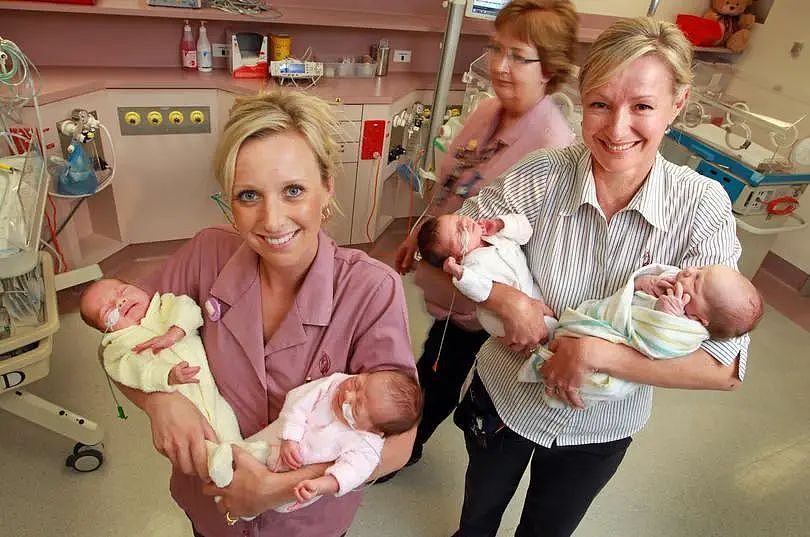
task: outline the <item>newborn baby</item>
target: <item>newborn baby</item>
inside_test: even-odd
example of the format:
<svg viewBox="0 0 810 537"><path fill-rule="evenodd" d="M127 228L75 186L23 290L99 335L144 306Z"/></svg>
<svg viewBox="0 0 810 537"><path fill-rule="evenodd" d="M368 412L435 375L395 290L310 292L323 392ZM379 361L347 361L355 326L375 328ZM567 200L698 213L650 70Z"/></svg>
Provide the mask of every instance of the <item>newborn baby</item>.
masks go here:
<svg viewBox="0 0 810 537"><path fill-rule="evenodd" d="M344 495L365 483L379 463L385 437L406 432L416 425L421 415L422 403L422 391L413 377L399 371L381 371L354 375L338 373L307 383L289 392L277 420L248 440L263 440L271 447L267 465L273 471L286 471L310 464L335 461L325 471L324 476L299 482L294 489L297 502L277 507L277 511L288 512L310 504L323 494Z"/></svg>
<svg viewBox="0 0 810 537"><path fill-rule="evenodd" d="M103 364L110 377L123 385L149 393L178 391L190 400L208 420L217 437L219 444L207 441L209 476L219 487L228 486L233 476L230 443L236 443L250 452L261 462L267 459L267 446L260 443L244 443L237 419L231 407L220 394L210 370L202 341L197 332L203 321L199 306L189 296L178 296L168 293L151 297L140 288L116 279L102 279L90 285L82 294L79 311L85 322L103 332Z"/></svg>

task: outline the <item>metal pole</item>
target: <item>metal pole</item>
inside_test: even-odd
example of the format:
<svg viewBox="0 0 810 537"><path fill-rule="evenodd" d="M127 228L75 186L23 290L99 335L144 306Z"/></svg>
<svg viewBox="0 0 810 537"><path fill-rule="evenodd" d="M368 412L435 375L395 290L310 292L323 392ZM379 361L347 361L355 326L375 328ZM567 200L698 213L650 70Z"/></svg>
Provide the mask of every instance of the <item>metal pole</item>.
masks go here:
<svg viewBox="0 0 810 537"><path fill-rule="evenodd" d="M441 62L437 79L431 113L429 133L423 147L423 165L420 167L426 170L430 168L434 162L433 141L438 135L442 124L447 102L447 95L450 87L466 3L465 0L449 0L449 8L446 27L443 40Z"/></svg>
<svg viewBox="0 0 810 537"><path fill-rule="evenodd" d="M651 0L650 5L648 9L647 16L651 17L654 16L657 10L661 0Z"/></svg>

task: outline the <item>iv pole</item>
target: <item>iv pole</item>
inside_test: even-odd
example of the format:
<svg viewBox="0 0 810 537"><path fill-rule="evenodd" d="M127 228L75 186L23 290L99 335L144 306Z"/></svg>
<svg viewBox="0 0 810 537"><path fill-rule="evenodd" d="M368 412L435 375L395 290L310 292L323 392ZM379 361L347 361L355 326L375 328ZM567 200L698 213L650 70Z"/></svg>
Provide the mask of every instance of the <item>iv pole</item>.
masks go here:
<svg viewBox="0 0 810 537"><path fill-rule="evenodd" d="M432 105L429 132L428 136L424 142L421 164L417 161L417 166L422 170L428 170L433 167L434 159L433 141L438 135L443 122L444 112L446 108L447 98L450 87L466 4L466 0L445 0L445 5L449 5L448 17L442 45L442 56Z"/></svg>

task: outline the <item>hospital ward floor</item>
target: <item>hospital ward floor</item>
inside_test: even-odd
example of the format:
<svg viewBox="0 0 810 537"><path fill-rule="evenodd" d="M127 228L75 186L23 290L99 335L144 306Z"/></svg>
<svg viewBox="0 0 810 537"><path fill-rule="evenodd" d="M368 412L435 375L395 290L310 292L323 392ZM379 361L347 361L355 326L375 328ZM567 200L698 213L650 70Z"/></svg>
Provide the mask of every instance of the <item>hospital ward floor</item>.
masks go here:
<svg viewBox="0 0 810 537"><path fill-rule="evenodd" d="M805 321L810 315L810 299L797 299L800 326L769 305L761 325L753 334L747 380L739 391L732 393L657 390L650 424L637 436L616 476L596 500L575 535L579 537L646 536L665 537L725 536L742 537L797 537L810 535L810 332ZM100 334L84 325L75 311L77 289L60 295L61 327L55 337L50 376L28 386L27 390L96 421L104 430L104 465L93 473L77 474L63 464L74 442L0 411L0 537L190 537L190 526L184 514L173 504L168 492L169 463L152 449L148 420L127 401L127 421L119 420L95 355ZM461 506L466 455L460 433L449 420L440 427L419 463L406 469L390 482L370 487L349 536L354 537L448 537L456 528ZM133 279L155 267L179 242L129 247L101 265L107 274ZM429 321L410 277L405 278L414 348L417 357ZM527 482L526 475L503 520L499 536L511 536L517 524ZM402 236L401 224L385 234L370 253L385 258Z"/></svg>

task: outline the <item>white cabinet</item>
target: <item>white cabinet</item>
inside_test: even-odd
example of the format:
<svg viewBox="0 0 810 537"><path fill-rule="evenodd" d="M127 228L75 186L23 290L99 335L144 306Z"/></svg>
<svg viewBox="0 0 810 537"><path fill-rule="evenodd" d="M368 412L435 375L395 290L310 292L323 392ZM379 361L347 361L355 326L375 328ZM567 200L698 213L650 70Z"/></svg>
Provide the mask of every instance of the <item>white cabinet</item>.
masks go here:
<svg viewBox="0 0 810 537"><path fill-rule="evenodd" d="M345 245L350 243L351 239L353 220L355 190L357 170L357 162L344 163L340 175L336 177L334 183L335 199L339 210L333 212L332 216L325 226L327 232L339 245Z"/></svg>

